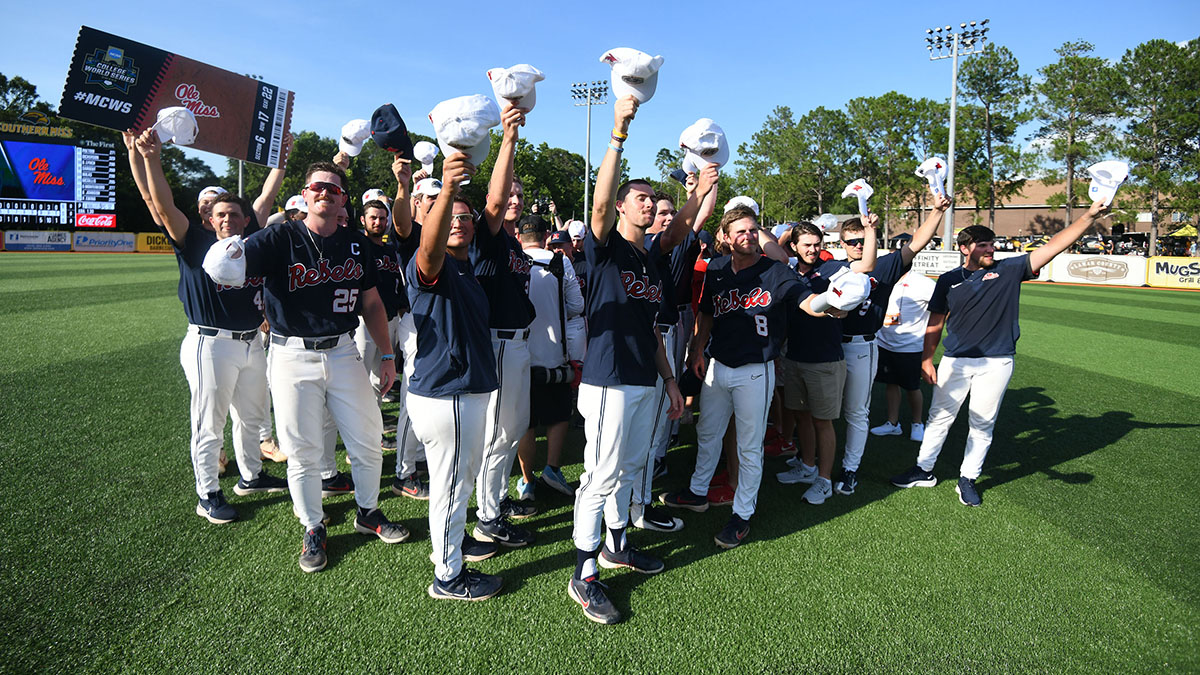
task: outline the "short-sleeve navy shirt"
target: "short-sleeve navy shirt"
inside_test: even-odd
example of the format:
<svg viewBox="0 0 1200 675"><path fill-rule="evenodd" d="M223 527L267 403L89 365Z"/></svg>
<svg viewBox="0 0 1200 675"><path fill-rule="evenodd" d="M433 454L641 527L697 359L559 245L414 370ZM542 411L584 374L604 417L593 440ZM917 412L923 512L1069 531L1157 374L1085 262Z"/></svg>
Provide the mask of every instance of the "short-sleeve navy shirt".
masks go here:
<svg viewBox="0 0 1200 675"><path fill-rule="evenodd" d="M842 345L842 320L829 317L812 317L797 306L788 309L788 341L786 357L793 361L805 363L826 363L844 360ZM817 294L825 292L829 286L831 277L843 268L849 267L849 263L845 261L832 260L822 262L803 276L811 287L811 292Z"/></svg>
<svg viewBox="0 0 1200 675"><path fill-rule="evenodd" d="M475 220L475 234L470 247L470 257L474 272L487 297L491 309L490 328L516 330L528 327L534 318L535 310L528 297L531 263L518 241L501 226L495 236L491 233L485 217L481 216Z"/></svg>
<svg viewBox="0 0 1200 675"><path fill-rule="evenodd" d="M708 351L711 356L727 366L736 367L752 363L766 363L778 357L786 334L788 310L795 307L812 293L807 282L784 264L764 256L752 265L735 273L732 268L732 255L708 265L699 310L714 317Z"/></svg>
<svg viewBox="0 0 1200 675"><path fill-rule="evenodd" d="M386 311L389 320L408 309L409 304L404 284L404 279L400 265L398 252L399 246L394 238L381 244L377 244L368 238L368 242L371 249L371 256L375 264L377 276L377 289Z"/></svg>
<svg viewBox="0 0 1200 675"><path fill-rule="evenodd" d="M1015 354L1015 345L1020 336L1019 319L1019 295L1021 282L1034 278L1028 254L1001 260L990 268L970 271L963 266L940 275L928 305L930 313L947 314L944 356L957 357L980 357L1009 356Z"/></svg>
<svg viewBox="0 0 1200 675"><path fill-rule="evenodd" d="M623 385L654 386L658 376L655 360L657 341L655 330L656 317L663 297L663 284L658 263L662 256L657 239L643 252L625 240L614 227L604 244L599 243L590 229L585 234L585 254L590 264L586 310L588 326L588 348L582 374L582 382L597 386Z"/></svg>
<svg viewBox="0 0 1200 675"><path fill-rule="evenodd" d="M870 295L858 307L851 309L842 321L843 334L849 336L864 335L873 335L882 327L889 298L895 285L911 266L904 264L903 255L899 251L881 256L877 260L874 270L868 274L872 289Z"/></svg>
<svg viewBox="0 0 1200 675"><path fill-rule="evenodd" d="M173 245L180 273L178 294L190 324L236 331L246 331L260 326L263 319L263 280L261 276L248 276L242 287L232 287L218 284L209 277L202 267L203 260L209 249L217 240L216 233L197 224L188 226L183 242L175 242L164 229L160 228Z"/></svg>

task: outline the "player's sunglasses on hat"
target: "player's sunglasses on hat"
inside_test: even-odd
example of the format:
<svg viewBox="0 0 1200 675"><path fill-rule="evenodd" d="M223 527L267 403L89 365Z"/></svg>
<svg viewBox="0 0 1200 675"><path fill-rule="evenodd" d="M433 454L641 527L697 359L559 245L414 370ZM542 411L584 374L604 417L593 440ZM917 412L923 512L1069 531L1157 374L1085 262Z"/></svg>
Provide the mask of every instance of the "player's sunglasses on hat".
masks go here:
<svg viewBox="0 0 1200 675"><path fill-rule="evenodd" d="M319 192L323 191L332 196L340 196L346 193L344 189L336 184L319 181L315 181L305 186L306 189L312 192Z"/></svg>
<svg viewBox="0 0 1200 675"><path fill-rule="evenodd" d="M864 238L856 238L852 239L847 239L843 240L843 244L849 246L862 246L864 243Z"/></svg>

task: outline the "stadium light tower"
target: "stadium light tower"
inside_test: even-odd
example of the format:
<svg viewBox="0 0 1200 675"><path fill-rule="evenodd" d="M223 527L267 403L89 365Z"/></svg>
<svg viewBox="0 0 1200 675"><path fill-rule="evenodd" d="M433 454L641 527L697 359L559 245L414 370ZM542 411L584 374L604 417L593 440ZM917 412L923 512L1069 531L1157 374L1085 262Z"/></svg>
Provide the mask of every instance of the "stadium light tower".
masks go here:
<svg viewBox="0 0 1200 675"><path fill-rule="evenodd" d="M930 61L952 58L952 85L950 101L950 118L947 171L946 193L952 200L954 195L955 143L958 64L959 57L982 53L987 37L989 18L978 22L960 23L959 31L955 32L949 25L927 29L925 38ZM952 247L954 227L954 207L952 202L948 210L944 224L943 250L957 250Z"/></svg>
<svg viewBox="0 0 1200 675"><path fill-rule="evenodd" d="M591 107L595 105L603 105L607 103L608 80L598 80L590 83L584 82L572 83L571 92L575 107L586 106L587 110L587 126L585 152L585 173L584 214L583 219L586 227L590 227L590 172L591 168L590 159L590 135Z"/></svg>

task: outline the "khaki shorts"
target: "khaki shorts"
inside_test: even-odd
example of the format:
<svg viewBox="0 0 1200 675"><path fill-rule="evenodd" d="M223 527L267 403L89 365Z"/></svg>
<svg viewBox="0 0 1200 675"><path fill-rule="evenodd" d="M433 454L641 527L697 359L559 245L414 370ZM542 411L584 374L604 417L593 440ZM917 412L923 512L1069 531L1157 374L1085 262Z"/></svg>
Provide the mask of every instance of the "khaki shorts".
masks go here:
<svg viewBox="0 0 1200 675"><path fill-rule="evenodd" d="M833 420L840 416L842 399L846 376L845 360L822 363L800 363L782 357L784 373L784 407L792 410L807 411L816 419Z"/></svg>

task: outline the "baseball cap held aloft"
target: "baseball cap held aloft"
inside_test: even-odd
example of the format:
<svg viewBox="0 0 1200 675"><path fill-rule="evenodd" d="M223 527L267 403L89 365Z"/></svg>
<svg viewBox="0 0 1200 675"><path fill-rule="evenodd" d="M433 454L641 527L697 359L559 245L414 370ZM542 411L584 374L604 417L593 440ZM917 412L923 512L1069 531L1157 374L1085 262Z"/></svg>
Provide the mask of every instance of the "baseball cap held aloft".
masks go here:
<svg viewBox="0 0 1200 675"><path fill-rule="evenodd" d="M185 107L175 106L161 109L157 114L156 121L152 128L156 131L161 143L165 143L169 141L181 146L189 146L194 142L198 134L198 125L194 114Z"/></svg>
<svg viewBox="0 0 1200 675"><path fill-rule="evenodd" d="M609 64L612 69L610 81L614 96L618 98L631 95L640 103L645 103L652 98L656 90L658 72L665 61L661 55L652 57L645 53L635 49L624 47L607 50L600 58L601 62Z"/></svg>
<svg viewBox="0 0 1200 675"><path fill-rule="evenodd" d="M1088 192L1089 198L1093 201L1103 201L1106 206L1110 205L1118 188L1128 178L1129 168L1127 163L1113 160L1099 162L1089 167L1088 171L1092 178Z"/></svg>
<svg viewBox="0 0 1200 675"><path fill-rule="evenodd" d="M527 111L532 110L536 102L536 94L535 83L544 80L544 75L539 69L527 64L519 64L508 68L494 68L487 71L487 75L490 81L497 100L505 99L517 107Z"/></svg>
<svg viewBox="0 0 1200 675"><path fill-rule="evenodd" d="M434 162L438 154L438 149L436 145L427 141L420 141L414 145L414 158L421 164L422 170L428 173L432 173L434 166Z"/></svg>
<svg viewBox="0 0 1200 675"><path fill-rule="evenodd" d="M357 156L361 153L364 142L371 134L370 126L367 120L359 119L348 121L342 128L339 140L339 149L343 152L352 157Z"/></svg>
<svg viewBox="0 0 1200 675"><path fill-rule="evenodd" d="M389 103L381 106L373 113L370 125L370 134L373 141L381 148L387 151L399 155L403 160L414 161L414 153L413 144L408 134L406 125L393 104Z"/></svg>
<svg viewBox="0 0 1200 675"><path fill-rule="evenodd" d="M433 108L428 117L433 125L440 150L446 157L459 152L466 153L471 163L477 167L487 158L490 147L490 128L498 126L501 121L499 108L493 100L483 95L469 95L443 101Z"/></svg>
<svg viewBox="0 0 1200 675"><path fill-rule="evenodd" d="M679 144L686 152L682 164L684 170L693 173L698 173L710 163L715 163L719 167L724 165L729 159L729 147L722 129L711 119L701 118L681 132Z"/></svg>

